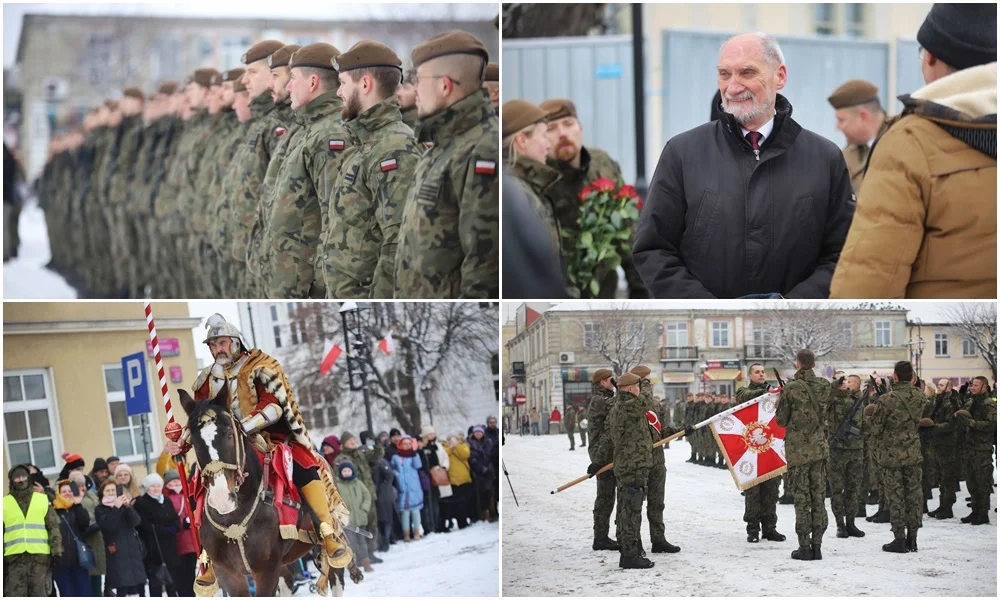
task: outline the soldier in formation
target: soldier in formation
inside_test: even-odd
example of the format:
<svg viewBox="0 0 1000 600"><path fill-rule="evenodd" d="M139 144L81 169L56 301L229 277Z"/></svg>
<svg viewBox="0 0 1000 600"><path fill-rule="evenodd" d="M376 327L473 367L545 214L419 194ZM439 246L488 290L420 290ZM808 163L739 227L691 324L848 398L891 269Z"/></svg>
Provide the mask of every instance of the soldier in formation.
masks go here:
<svg viewBox="0 0 1000 600"><path fill-rule="evenodd" d="M124 90L120 101L109 101L88 112L81 128L54 137L38 186L52 241L53 266L85 294L101 297L435 298L496 298L499 294L498 245L499 193L497 178L498 119L491 95L489 55L484 43L464 31L452 31L432 37L411 52L412 69L404 73L403 61L386 45L366 39L344 53L329 44L287 45L274 39L255 43L242 57L243 67L221 72L199 68L182 83L165 82L149 97L136 87Z"/></svg>
<svg viewBox="0 0 1000 600"><path fill-rule="evenodd" d="M988 379L979 375L972 382L969 389L970 396L955 413L961 434L965 437L965 455L964 459L967 464L967 485L971 498L972 512L960 521L974 525L989 524L988 511L990 507L990 496L993 491L993 454L997 437L997 412L996 399L989 396L990 389Z"/></svg>
<svg viewBox="0 0 1000 600"><path fill-rule="evenodd" d="M747 542L752 543L759 543L762 530L764 540L780 542L787 538L776 530L777 518L776 506L778 499L780 478L775 477L757 484L744 492L744 520L747 525ZM749 371L750 382L748 386L737 390L734 401L736 406L767 393L768 388L764 366L756 363L750 366Z"/></svg>
<svg viewBox="0 0 1000 600"><path fill-rule="evenodd" d="M830 391L828 414L828 421L831 432L830 455L828 466L829 485L831 490L831 507L835 518L838 538L864 537L864 533L856 527L855 522L858 513L859 499L863 477L863 429L861 405L857 402L861 398L860 377L856 375L845 376L839 371ZM843 423L843 435L837 436Z"/></svg>
<svg viewBox="0 0 1000 600"><path fill-rule="evenodd" d="M590 431L590 445L588 450L591 463L588 468L588 473L592 476L603 466L613 462L613 443L608 430L608 416L618 400L612 371L608 369L598 369L592 376L592 392L587 411L588 427ZM593 550L619 550L619 543L609 537L610 519L615 505L616 483L615 470L611 469L597 476L596 487L596 497L593 511L594 519L594 535Z"/></svg>

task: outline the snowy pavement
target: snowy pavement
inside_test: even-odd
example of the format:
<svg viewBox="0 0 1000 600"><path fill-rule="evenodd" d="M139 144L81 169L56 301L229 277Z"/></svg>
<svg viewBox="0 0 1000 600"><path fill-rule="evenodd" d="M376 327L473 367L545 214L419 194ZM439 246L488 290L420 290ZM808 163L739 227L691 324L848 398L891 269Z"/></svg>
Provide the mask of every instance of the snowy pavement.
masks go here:
<svg viewBox="0 0 1000 600"><path fill-rule="evenodd" d="M3 299L56 299L77 298L78 294L74 288L67 283L63 277L45 268L51 257L47 230L43 212L35 202L29 202L24 206L19 219L20 248L18 252L19 256L3 265Z"/></svg>
<svg viewBox="0 0 1000 600"><path fill-rule="evenodd" d="M888 524L873 524L860 519L856 525L867 534L865 538L836 539L832 513L827 502L830 525L823 539L823 561L799 562L789 558L795 546L794 507L779 504L777 529L789 538L784 542L747 543L742 498L728 471L685 463L691 453L687 442L673 441L666 453L667 477L664 519L668 541L683 548L679 554L647 554L656 564L651 570L619 570L618 553L592 551L594 482L589 480L552 496L551 490L585 473L589 460L585 448L570 452L566 435L532 437L508 436L502 452L520 507L515 506L508 483L503 480L503 596L760 596L997 596L997 513L990 511L990 526L970 526L958 521L971 511L964 505L968 494L963 483L955 508L956 518L940 521L926 517L918 538L918 554L888 554L880 547L893 539ZM643 543L649 553L648 524L643 514ZM928 503L932 509L939 504L936 497ZM873 515L875 506L866 507Z"/></svg>

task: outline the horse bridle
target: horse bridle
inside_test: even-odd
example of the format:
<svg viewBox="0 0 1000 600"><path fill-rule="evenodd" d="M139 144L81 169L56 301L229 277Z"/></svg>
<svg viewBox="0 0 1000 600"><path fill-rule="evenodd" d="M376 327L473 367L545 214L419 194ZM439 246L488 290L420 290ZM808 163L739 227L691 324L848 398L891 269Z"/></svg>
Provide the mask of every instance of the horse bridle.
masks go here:
<svg viewBox="0 0 1000 600"><path fill-rule="evenodd" d="M236 460L238 464L229 463L219 460L213 460L203 467L201 476L204 484L221 471L235 471L236 474L234 478L235 484L233 492L238 494L241 486L247 477L246 466L246 451L239 439L239 427L235 417L231 412L222 412L229 417L232 427L232 436L236 453Z"/></svg>

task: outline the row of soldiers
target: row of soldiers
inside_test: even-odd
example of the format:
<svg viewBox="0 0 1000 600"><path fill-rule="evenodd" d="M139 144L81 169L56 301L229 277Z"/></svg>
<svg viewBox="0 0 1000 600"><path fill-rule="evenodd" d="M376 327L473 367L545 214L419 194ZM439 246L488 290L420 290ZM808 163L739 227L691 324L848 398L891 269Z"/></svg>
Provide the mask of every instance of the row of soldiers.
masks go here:
<svg viewBox="0 0 1000 600"><path fill-rule="evenodd" d="M411 51L412 69L404 71L401 60L386 44L364 40L343 53L330 44L288 45L272 39L256 43L241 57L245 67L221 72L208 68L197 69L182 85L166 81L148 98L138 88L127 88L120 101L101 104L86 115L81 128L55 138L37 188L52 242L53 266L94 297L259 298L499 298L498 243L498 70L481 39L459 30L436 35Z"/></svg>

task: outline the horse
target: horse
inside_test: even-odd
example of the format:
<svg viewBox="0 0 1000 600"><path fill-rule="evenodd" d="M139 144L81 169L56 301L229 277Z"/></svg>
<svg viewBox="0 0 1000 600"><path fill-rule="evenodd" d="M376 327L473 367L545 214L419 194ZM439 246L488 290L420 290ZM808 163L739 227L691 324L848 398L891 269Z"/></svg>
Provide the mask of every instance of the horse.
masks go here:
<svg viewBox="0 0 1000 600"><path fill-rule="evenodd" d="M205 486L205 499L199 536L202 547L212 561L220 587L228 596L250 596L247 574L253 575L256 585L256 597L275 596L284 566L308 554L315 546L298 540L287 540L280 537L278 509L272 504L264 501L263 476L264 465L230 409L228 385L224 385L214 399L197 402L183 389L178 392L181 404L188 416L188 429ZM331 568L335 576L333 595L342 596L344 586L343 569ZM311 518L315 531L319 532L319 520L306 504L302 503L300 518ZM319 560L326 560L320 549Z"/></svg>

